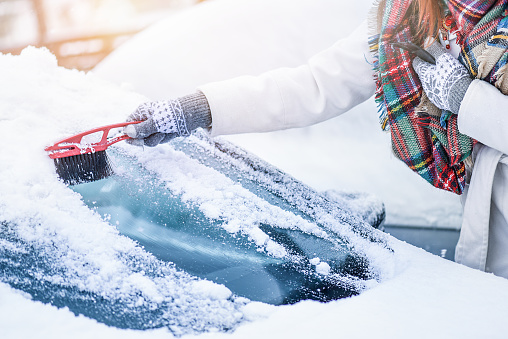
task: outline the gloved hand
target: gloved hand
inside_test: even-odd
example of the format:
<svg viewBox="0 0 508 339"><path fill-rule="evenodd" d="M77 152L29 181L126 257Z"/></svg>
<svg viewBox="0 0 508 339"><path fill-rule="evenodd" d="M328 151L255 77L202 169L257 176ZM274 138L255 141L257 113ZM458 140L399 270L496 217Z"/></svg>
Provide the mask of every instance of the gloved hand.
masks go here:
<svg viewBox="0 0 508 339"><path fill-rule="evenodd" d="M413 61L413 66L422 84L423 89L432 103L434 103L438 108L450 111L458 115L460 105L469 86L472 81L465 67L451 55L436 41L430 46L426 50L436 58L436 65L433 65L417 57Z"/></svg>
<svg viewBox="0 0 508 339"><path fill-rule="evenodd" d="M176 137L190 135L190 131L200 127L206 128L210 126L211 122L211 113L205 96L200 92L173 100L142 103L133 113L128 116L127 121L144 121L142 123L130 125L124 128L124 132L133 139L128 140L131 144L140 145L144 145L152 147L162 143L167 142Z"/></svg>

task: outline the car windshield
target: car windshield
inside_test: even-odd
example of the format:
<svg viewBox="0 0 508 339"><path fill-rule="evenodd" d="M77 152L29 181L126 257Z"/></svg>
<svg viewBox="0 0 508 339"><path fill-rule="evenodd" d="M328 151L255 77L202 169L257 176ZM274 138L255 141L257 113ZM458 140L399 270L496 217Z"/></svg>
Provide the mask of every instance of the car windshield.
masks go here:
<svg viewBox="0 0 508 339"><path fill-rule="evenodd" d="M1 280L31 295L33 299L53 304L113 326L140 329L168 326L176 333L185 333L212 327L226 329L240 321L238 309L251 301L259 301L275 305L288 304L307 299L326 301L358 294L380 278L379 268L369 260L369 248L375 247L390 252L382 236L367 223L365 219L380 221L383 216L382 206L373 205L360 211L355 209L356 200L347 196L326 197L241 149L225 141L212 140L202 131L189 138L176 140L158 149L144 150L127 145L109 148L108 153L117 174L102 180L70 186L83 202L105 222L118 232L110 248L105 244L100 245L114 260L111 265L123 265L123 275L105 278L80 250L88 244L64 242L42 243L25 238L22 225L2 222L1 242L2 246ZM119 248L125 236L136 241L125 248ZM154 294L147 293L151 285Z"/></svg>

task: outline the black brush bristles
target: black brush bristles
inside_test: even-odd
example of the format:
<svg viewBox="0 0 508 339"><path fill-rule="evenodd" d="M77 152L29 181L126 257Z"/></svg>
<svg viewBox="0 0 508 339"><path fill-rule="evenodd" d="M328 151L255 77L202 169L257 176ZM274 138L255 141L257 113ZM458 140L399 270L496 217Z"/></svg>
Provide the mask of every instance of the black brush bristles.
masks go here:
<svg viewBox="0 0 508 339"><path fill-rule="evenodd" d="M89 153L54 159L57 175L63 180L65 184L72 185L83 183L96 181L108 177L114 173L108 156L105 150L93 153Z"/></svg>

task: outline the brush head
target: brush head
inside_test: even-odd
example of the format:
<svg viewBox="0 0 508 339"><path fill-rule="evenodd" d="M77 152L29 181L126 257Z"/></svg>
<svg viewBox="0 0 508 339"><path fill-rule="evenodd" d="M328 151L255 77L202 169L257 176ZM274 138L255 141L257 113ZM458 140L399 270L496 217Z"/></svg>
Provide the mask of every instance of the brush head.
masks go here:
<svg viewBox="0 0 508 339"><path fill-rule="evenodd" d="M83 183L96 181L108 177L113 174L112 166L105 150L92 153L87 153L54 159L57 175L63 180L65 184L72 185Z"/></svg>
<svg viewBox="0 0 508 339"><path fill-rule="evenodd" d="M72 185L99 180L110 176L113 172L110 162L106 153L106 149L113 144L123 140L132 139L126 134L110 137L110 132L115 129L119 128L123 128L130 125L139 123L142 121L132 121L100 127L86 131L64 139L59 141L53 145L45 148L50 158L54 160L57 173L62 180L67 184ZM89 141L91 136L94 141Z"/></svg>

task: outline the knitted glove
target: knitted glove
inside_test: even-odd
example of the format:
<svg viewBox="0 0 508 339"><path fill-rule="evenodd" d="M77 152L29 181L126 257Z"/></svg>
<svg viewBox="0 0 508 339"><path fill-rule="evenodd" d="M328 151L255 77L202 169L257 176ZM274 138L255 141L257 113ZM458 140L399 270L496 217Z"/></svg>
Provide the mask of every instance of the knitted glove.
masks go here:
<svg viewBox="0 0 508 339"><path fill-rule="evenodd" d="M141 104L127 119L127 121L143 121L142 123L126 126L124 132L133 139L129 140L130 144L140 145L144 145L152 147L162 143L167 142L176 137L190 135L190 131L199 127L206 128L211 125L211 114L209 106L205 96L200 91L195 94L190 95L173 100L165 101L149 102Z"/></svg>
<svg viewBox="0 0 508 339"><path fill-rule="evenodd" d="M453 113L458 114L462 100L472 80L464 66L446 51L438 42L435 42L426 50L436 58L436 65L433 65L417 57L413 61L413 65L414 69L417 73L422 84L423 89L432 103L434 103L438 108L450 111Z"/></svg>

